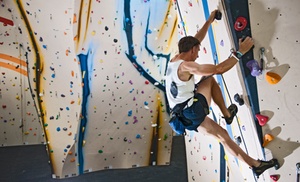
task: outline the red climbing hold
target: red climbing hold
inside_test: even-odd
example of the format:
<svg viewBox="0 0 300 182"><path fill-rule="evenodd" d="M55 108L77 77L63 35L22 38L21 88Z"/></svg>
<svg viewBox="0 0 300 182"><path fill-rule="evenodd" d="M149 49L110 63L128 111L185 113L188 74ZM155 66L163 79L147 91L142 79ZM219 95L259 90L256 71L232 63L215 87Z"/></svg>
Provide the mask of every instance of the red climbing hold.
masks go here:
<svg viewBox="0 0 300 182"><path fill-rule="evenodd" d="M258 120L260 126L264 126L267 122L269 119L269 118L270 117L259 114L257 114L255 115Z"/></svg>
<svg viewBox="0 0 300 182"><path fill-rule="evenodd" d="M279 179L279 175L270 175L270 178L274 181L278 181Z"/></svg>
<svg viewBox="0 0 300 182"><path fill-rule="evenodd" d="M247 26L247 22L246 18L242 17L238 17L236 20L235 24L234 25L235 30L238 31L242 31Z"/></svg>

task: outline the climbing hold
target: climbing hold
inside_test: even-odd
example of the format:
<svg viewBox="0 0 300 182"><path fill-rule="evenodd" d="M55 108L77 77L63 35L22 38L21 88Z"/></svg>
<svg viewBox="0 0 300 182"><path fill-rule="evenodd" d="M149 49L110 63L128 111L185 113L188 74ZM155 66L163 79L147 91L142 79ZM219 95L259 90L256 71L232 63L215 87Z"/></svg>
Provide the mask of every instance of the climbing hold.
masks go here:
<svg viewBox="0 0 300 182"><path fill-rule="evenodd" d="M140 139L141 137L140 133L139 135L138 133L136 136L137 139Z"/></svg>
<svg viewBox="0 0 300 182"><path fill-rule="evenodd" d="M281 80L281 76L273 72L267 72L266 75L266 79L268 83L272 84L276 84Z"/></svg>
<svg viewBox="0 0 300 182"><path fill-rule="evenodd" d="M132 114L132 110L129 110L128 112L128 116L131 116Z"/></svg>
<svg viewBox="0 0 300 182"><path fill-rule="evenodd" d="M258 120L260 126L264 126L267 122L269 118L270 117L259 114L257 114L255 115Z"/></svg>
<svg viewBox="0 0 300 182"><path fill-rule="evenodd" d="M238 94L238 93L234 95L234 100L238 103L240 104L238 105L242 106L244 103L244 101L242 97Z"/></svg>
<svg viewBox="0 0 300 182"><path fill-rule="evenodd" d="M218 9L217 12L215 14L215 19L217 20L221 20L222 16L222 14Z"/></svg>
<svg viewBox="0 0 300 182"><path fill-rule="evenodd" d="M270 175L270 178L274 181L278 181L279 179L279 175Z"/></svg>
<svg viewBox="0 0 300 182"><path fill-rule="evenodd" d="M234 23L234 27L236 31L240 31L244 30L247 25L247 21L246 18L242 17L238 17L236 20L235 25Z"/></svg>
<svg viewBox="0 0 300 182"><path fill-rule="evenodd" d="M251 75L255 77L260 75L262 74L262 70L259 65L257 61L255 60L251 60L247 62L246 65L250 70L251 74Z"/></svg>
<svg viewBox="0 0 300 182"><path fill-rule="evenodd" d="M271 134L265 134L264 138L263 139L263 147L264 147L270 143L274 138Z"/></svg>
<svg viewBox="0 0 300 182"><path fill-rule="evenodd" d="M240 145L242 142L242 140L240 136L235 137L237 136L234 137L234 138L237 145Z"/></svg>

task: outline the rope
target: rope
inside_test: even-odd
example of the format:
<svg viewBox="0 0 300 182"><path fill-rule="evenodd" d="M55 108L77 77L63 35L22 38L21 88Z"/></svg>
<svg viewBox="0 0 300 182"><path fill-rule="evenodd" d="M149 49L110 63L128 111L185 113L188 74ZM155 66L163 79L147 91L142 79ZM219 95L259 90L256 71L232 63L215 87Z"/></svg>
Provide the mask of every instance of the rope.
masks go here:
<svg viewBox="0 0 300 182"><path fill-rule="evenodd" d="M186 29L185 28L185 24L183 20L182 16L178 2L179 1L175 1L175 3L177 6L178 11L182 24L185 36L187 36Z"/></svg>

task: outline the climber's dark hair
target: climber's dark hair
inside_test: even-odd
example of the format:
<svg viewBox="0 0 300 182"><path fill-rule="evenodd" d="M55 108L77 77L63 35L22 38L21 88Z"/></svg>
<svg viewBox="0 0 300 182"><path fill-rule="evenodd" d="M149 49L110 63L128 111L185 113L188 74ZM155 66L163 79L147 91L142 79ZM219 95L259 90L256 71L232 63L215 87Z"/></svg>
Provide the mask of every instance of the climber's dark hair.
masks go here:
<svg viewBox="0 0 300 182"><path fill-rule="evenodd" d="M188 36L181 38L178 43L178 45L179 53L186 52L187 52L195 46L200 45L200 43L198 39L192 36Z"/></svg>

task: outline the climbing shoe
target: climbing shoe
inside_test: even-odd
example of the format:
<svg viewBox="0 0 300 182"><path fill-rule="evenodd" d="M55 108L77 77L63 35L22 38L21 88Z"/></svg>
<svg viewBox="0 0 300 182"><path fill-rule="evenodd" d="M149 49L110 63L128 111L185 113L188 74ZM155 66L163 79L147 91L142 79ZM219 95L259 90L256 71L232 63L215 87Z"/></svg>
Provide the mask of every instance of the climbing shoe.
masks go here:
<svg viewBox="0 0 300 182"><path fill-rule="evenodd" d="M272 167L275 167L276 171L279 167L279 164L277 159L273 159L268 161L264 161L258 160L262 163L257 167L252 167L252 170L255 174L257 178L266 170Z"/></svg>
<svg viewBox="0 0 300 182"><path fill-rule="evenodd" d="M231 104L228 108L228 110L230 113L231 114L230 117L226 118L228 117L223 117L228 125L230 125L232 122L238 111L238 109L236 105L235 104Z"/></svg>

